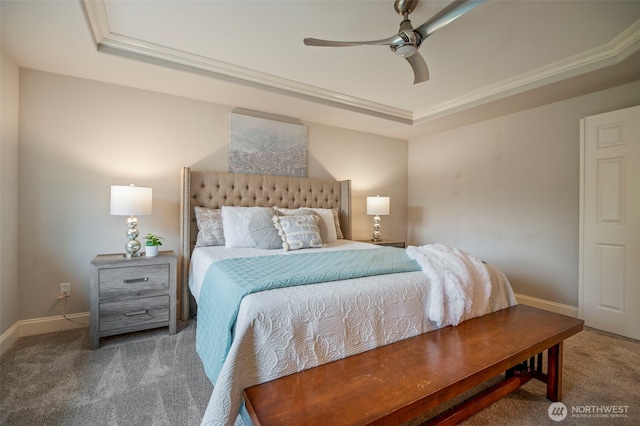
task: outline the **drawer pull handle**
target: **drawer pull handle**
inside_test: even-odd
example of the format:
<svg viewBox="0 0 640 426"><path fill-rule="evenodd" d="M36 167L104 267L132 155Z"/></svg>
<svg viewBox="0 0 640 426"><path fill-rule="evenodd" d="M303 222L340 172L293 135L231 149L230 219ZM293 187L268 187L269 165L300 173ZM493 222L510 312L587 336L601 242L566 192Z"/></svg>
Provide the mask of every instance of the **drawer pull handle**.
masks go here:
<svg viewBox="0 0 640 426"><path fill-rule="evenodd" d="M148 314L149 310L147 309L143 310L131 312L127 312L123 314L127 317L128 317Z"/></svg>
<svg viewBox="0 0 640 426"><path fill-rule="evenodd" d="M126 279L125 278L124 283L133 283L142 282L146 282L150 279L147 277L143 277L145 278Z"/></svg>

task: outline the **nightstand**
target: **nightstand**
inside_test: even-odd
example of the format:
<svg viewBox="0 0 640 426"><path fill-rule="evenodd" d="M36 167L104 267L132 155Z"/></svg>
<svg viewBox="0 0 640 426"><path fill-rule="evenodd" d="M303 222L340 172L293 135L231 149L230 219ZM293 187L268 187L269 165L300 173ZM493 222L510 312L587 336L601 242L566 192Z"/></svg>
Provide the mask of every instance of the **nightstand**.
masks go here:
<svg viewBox="0 0 640 426"><path fill-rule="evenodd" d="M102 337L160 327L169 326L169 334L176 334L176 300L177 260L174 251L162 251L155 257L144 256L127 258L120 254L97 255L91 262L90 307L90 349L98 349L100 336Z"/></svg>
<svg viewBox="0 0 640 426"><path fill-rule="evenodd" d="M370 239L368 240L358 240L359 242L363 242L384 246L390 246L402 248L405 248L405 242L403 241L396 240L382 239L379 241L374 241Z"/></svg>

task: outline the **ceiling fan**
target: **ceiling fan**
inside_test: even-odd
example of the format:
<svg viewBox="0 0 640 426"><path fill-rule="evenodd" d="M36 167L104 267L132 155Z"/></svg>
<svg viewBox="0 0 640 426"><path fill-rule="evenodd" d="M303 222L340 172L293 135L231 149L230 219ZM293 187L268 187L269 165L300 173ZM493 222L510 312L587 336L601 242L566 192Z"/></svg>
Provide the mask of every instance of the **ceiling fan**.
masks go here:
<svg viewBox="0 0 640 426"><path fill-rule="evenodd" d="M370 45L389 45L392 51L398 56L404 57L408 61L414 72L414 84L429 80L429 71L427 65L418 50L423 41L437 30L443 27L474 8L489 0L455 0L421 25L414 29L409 19L410 13L415 10L419 0L395 0L394 7L397 13L404 17L400 25L398 34L392 36L385 39L368 41L353 41L349 42L339 41L331 41L312 38L304 38L304 45L311 46L340 47Z"/></svg>

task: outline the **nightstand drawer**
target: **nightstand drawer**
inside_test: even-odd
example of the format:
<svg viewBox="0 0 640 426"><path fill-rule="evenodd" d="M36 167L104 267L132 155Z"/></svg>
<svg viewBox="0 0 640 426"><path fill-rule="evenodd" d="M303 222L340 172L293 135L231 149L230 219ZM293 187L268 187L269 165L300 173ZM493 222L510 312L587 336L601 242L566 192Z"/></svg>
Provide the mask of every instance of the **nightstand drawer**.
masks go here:
<svg viewBox="0 0 640 426"><path fill-rule="evenodd" d="M164 296L158 296L104 303L100 304L100 332L102 332L119 329L125 329L138 326L169 321L169 295Z"/></svg>
<svg viewBox="0 0 640 426"><path fill-rule="evenodd" d="M169 287L169 265L163 264L161 265L154 265L127 267L107 268L99 270L99 292L100 298L136 296L144 295L145 292L167 290Z"/></svg>

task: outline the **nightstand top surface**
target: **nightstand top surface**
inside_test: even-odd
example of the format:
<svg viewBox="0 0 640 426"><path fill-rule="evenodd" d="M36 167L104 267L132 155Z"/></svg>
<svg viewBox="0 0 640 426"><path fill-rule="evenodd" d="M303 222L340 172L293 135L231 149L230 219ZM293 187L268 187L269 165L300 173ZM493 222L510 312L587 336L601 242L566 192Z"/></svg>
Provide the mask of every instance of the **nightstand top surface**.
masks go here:
<svg viewBox="0 0 640 426"><path fill-rule="evenodd" d="M133 266L160 263L166 263L168 258L176 258L174 251L162 251L158 253L158 256L148 257L144 255L127 258L122 253L106 254L98 254L91 262L93 265L98 264L120 262L129 264Z"/></svg>
<svg viewBox="0 0 640 426"><path fill-rule="evenodd" d="M391 246L400 247L404 248L406 244L405 241L401 240L389 239L382 239L378 241L374 241L371 239L367 239L369 240L357 240L355 241L369 243L384 246Z"/></svg>

